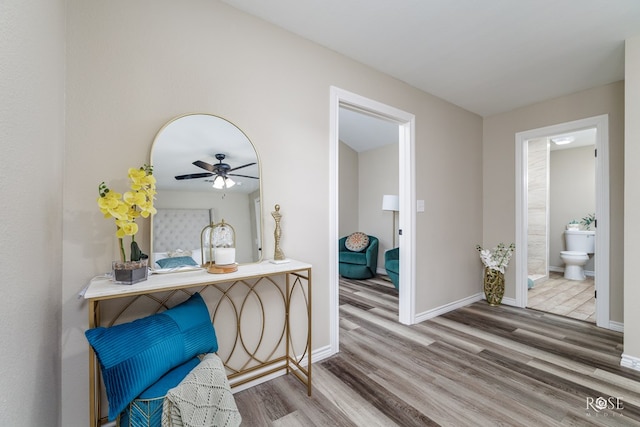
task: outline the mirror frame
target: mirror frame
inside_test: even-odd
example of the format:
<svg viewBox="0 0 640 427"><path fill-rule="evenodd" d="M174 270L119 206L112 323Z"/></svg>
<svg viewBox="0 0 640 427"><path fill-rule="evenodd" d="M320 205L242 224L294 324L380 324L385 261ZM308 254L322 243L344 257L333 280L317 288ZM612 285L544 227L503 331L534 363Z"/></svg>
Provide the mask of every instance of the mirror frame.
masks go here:
<svg viewBox="0 0 640 427"><path fill-rule="evenodd" d="M260 241L260 249L258 259L248 262L239 262L238 265L256 264L261 262L264 258L264 227L263 190L262 163L257 149L253 142L244 131L233 122L215 114L199 112L201 113L188 113L177 116L166 122L156 133L152 142L149 154L149 163L154 169L153 173L156 175L155 166L153 160L154 151L157 142L160 136L167 128L178 120L193 116L208 116L226 122L235 128L238 132L244 136L253 149L255 154L258 172L259 186L260 210L260 216L259 221L260 229L257 234ZM154 220L150 221L149 256L155 263L154 254ZM160 194L162 190L157 190L157 194ZM214 218L214 222L221 220ZM222 190L226 192L231 190ZM197 238L200 239L200 233Z"/></svg>

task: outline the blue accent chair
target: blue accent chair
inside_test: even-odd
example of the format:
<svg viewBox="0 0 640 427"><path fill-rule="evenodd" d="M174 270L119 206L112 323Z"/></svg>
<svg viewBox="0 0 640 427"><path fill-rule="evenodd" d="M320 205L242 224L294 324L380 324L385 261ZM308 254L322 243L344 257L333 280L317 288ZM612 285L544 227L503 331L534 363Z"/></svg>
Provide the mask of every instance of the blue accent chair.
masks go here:
<svg viewBox="0 0 640 427"><path fill-rule="evenodd" d="M385 269L389 277L394 285L396 289L399 289L399 248L395 248L385 252Z"/></svg>
<svg viewBox="0 0 640 427"><path fill-rule="evenodd" d="M356 279L367 279L375 276L377 268L378 248L379 242L377 238L373 236L369 236L369 244L366 249L360 252L354 252L347 249L345 243L348 236L339 239L339 274L345 278Z"/></svg>

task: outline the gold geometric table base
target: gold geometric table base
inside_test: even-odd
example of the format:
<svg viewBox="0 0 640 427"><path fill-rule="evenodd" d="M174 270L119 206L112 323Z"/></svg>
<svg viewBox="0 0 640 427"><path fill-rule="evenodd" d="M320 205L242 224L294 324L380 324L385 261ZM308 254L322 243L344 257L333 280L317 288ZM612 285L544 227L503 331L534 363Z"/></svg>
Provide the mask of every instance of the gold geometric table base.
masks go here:
<svg viewBox="0 0 640 427"><path fill-rule="evenodd" d="M151 275L148 281L136 285L115 287L107 281L91 284L85 294L89 307L89 327L103 326L107 327L166 310L197 292L201 294L207 305L219 342L218 356L223 360L232 389L280 371L294 374L307 388L307 394L311 396L311 265L292 260L284 265L276 265L266 262L256 265L239 266L238 271L225 275L212 275L204 271L185 273L176 273L170 279L163 275ZM99 366L94 353L89 345L90 426L96 427L107 421L102 415L105 399L102 387Z"/></svg>

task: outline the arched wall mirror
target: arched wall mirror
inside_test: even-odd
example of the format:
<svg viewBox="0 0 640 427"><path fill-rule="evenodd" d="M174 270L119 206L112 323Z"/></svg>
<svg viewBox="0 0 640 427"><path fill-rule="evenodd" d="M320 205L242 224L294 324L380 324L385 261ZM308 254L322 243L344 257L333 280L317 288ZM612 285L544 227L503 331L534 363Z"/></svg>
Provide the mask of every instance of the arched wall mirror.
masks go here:
<svg viewBox="0 0 640 427"><path fill-rule="evenodd" d="M159 268L157 261L166 257L190 255L197 264L201 264L201 232L206 226L223 220L234 227L236 234L236 263L255 263L261 260L262 229L261 182L259 158L253 145L247 136L232 123L220 117L208 114L189 114L174 119L161 128L154 141L151 151L151 162L157 182L157 193L155 203L158 213L153 217L151 231L152 266Z"/></svg>

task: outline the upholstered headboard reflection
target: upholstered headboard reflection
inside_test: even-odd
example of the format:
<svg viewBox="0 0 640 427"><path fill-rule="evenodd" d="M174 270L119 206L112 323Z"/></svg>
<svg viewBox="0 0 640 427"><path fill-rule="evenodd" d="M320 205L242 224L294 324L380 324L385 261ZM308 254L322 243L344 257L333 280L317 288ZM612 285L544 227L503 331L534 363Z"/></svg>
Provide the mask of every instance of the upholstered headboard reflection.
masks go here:
<svg viewBox="0 0 640 427"><path fill-rule="evenodd" d="M200 240L201 232L205 227L213 222L213 214L212 209L157 209L157 213L153 217L153 233L152 252L157 253L173 251L180 249L187 251L194 250L200 250L201 245Z"/></svg>

